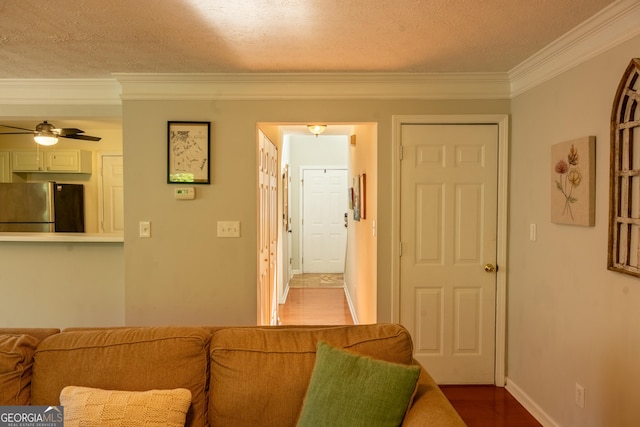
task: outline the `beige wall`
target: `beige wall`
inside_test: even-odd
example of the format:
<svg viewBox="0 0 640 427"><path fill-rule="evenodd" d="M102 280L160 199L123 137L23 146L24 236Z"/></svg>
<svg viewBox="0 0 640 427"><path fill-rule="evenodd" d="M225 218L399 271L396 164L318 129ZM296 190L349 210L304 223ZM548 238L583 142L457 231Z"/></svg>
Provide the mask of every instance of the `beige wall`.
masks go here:
<svg viewBox="0 0 640 427"><path fill-rule="evenodd" d="M378 123L378 208L377 321L390 321L391 272L390 268L391 204L391 121L394 114L470 114L509 113L509 100L475 101L414 101L408 100L318 101L132 101L124 100L123 105L123 122L125 169L125 269L126 323L134 324L256 324L256 124L263 122L305 122L312 119L330 122L354 123L363 122ZM197 200L185 202L173 200L173 185L166 184L166 127L169 120L212 121L212 184L196 186ZM241 239L217 239L215 225L218 220L241 220ZM138 239L138 221L152 221L152 239Z"/></svg>
<svg viewBox="0 0 640 427"><path fill-rule="evenodd" d="M629 61L640 52L640 38L636 38L514 99L512 105L509 271L508 278L508 378L560 426L636 426L640 416L637 386L640 382L640 281L636 278L606 270L607 255L609 176L609 118L617 85ZM590 135L596 136L596 227L579 227L550 223L550 148L552 144ZM578 408L573 401L576 382L585 387L586 404L584 409ZM529 241L529 224L537 224L537 242Z"/></svg>
<svg viewBox="0 0 640 427"><path fill-rule="evenodd" d="M362 324L373 323L377 322L377 292L378 278L376 277L378 261L377 244L377 230L374 236L374 224L378 225L378 208L377 204L378 178L377 152L378 148L377 129L375 125L364 124L353 127L356 140L356 145L350 145L349 186L353 184L353 178L366 173L366 218L357 221L353 221L353 209L349 213L349 220L347 256L345 279L347 290L357 321Z"/></svg>
<svg viewBox="0 0 640 427"><path fill-rule="evenodd" d="M28 242L10 242L0 241L0 291L2 306L0 313L0 327L54 327L58 328L90 326L121 326L125 324L124 311L124 286L123 243Z"/></svg>

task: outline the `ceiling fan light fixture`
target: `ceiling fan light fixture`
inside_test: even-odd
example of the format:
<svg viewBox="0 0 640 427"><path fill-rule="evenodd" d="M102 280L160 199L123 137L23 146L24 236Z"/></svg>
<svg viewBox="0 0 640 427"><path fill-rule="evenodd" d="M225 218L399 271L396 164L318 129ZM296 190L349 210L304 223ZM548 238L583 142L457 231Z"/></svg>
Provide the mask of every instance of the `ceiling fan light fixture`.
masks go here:
<svg viewBox="0 0 640 427"><path fill-rule="evenodd" d="M35 142L41 145L48 146L54 145L58 142L58 138L56 134L52 132L44 131L40 132L36 132L34 136L34 138Z"/></svg>
<svg viewBox="0 0 640 427"><path fill-rule="evenodd" d="M327 125L319 125L315 124L317 125L307 125L308 130L317 137L325 131L327 127Z"/></svg>
<svg viewBox="0 0 640 427"><path fill-rule="evenodd" d="M58 138L57 134L53 132L54 126L46 121L37 125L34 134L34 138L35 142L41 145L48 146L54 145L58 142Z"/></svg>

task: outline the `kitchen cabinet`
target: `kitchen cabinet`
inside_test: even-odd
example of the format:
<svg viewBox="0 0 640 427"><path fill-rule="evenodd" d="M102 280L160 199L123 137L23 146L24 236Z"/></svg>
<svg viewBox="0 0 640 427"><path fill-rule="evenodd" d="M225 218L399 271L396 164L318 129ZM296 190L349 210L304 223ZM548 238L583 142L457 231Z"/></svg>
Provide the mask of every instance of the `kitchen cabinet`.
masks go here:
<svg viewBox="0 0 640 427"><path fill-rule="evenodd" d="M12 164L11 171L16 172L53 173L91 173L92 169L92 152L85 150L75 150L72 149L68 150L12 151Z"/></svg>
<svg viewBox="0 0 640 427"><path fill-rule="evenodd" d="M10 165L10 160L11 156L9 151L0 151L0 183L7 183L12 182L12 175Z"/></svg>

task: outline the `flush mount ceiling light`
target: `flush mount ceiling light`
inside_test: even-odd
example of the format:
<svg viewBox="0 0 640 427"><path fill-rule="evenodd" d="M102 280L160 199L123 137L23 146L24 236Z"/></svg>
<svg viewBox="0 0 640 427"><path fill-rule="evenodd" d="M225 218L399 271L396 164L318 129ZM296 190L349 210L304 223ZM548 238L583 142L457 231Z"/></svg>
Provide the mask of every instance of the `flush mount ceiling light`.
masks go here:
<svg viewBox="0 0 640 427"><path fill-rule="evenodd" d="M308 130L317 137L318 137L318 135L322 133L326 130L327 126L325 125L307 125Z"/></svg>

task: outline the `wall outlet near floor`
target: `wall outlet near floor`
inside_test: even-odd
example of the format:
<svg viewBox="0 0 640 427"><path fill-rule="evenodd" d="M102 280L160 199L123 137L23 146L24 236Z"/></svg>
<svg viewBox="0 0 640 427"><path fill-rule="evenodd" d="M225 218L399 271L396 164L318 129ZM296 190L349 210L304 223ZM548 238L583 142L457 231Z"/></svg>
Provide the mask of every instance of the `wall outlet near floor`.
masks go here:
<svg viewBox="0 0 640 427"><path fill-rule="evenodd" d="M585 402L585 391L584 387L577 383L575 385L575 401L577 406L581 408L584 408Z"/></svg>

